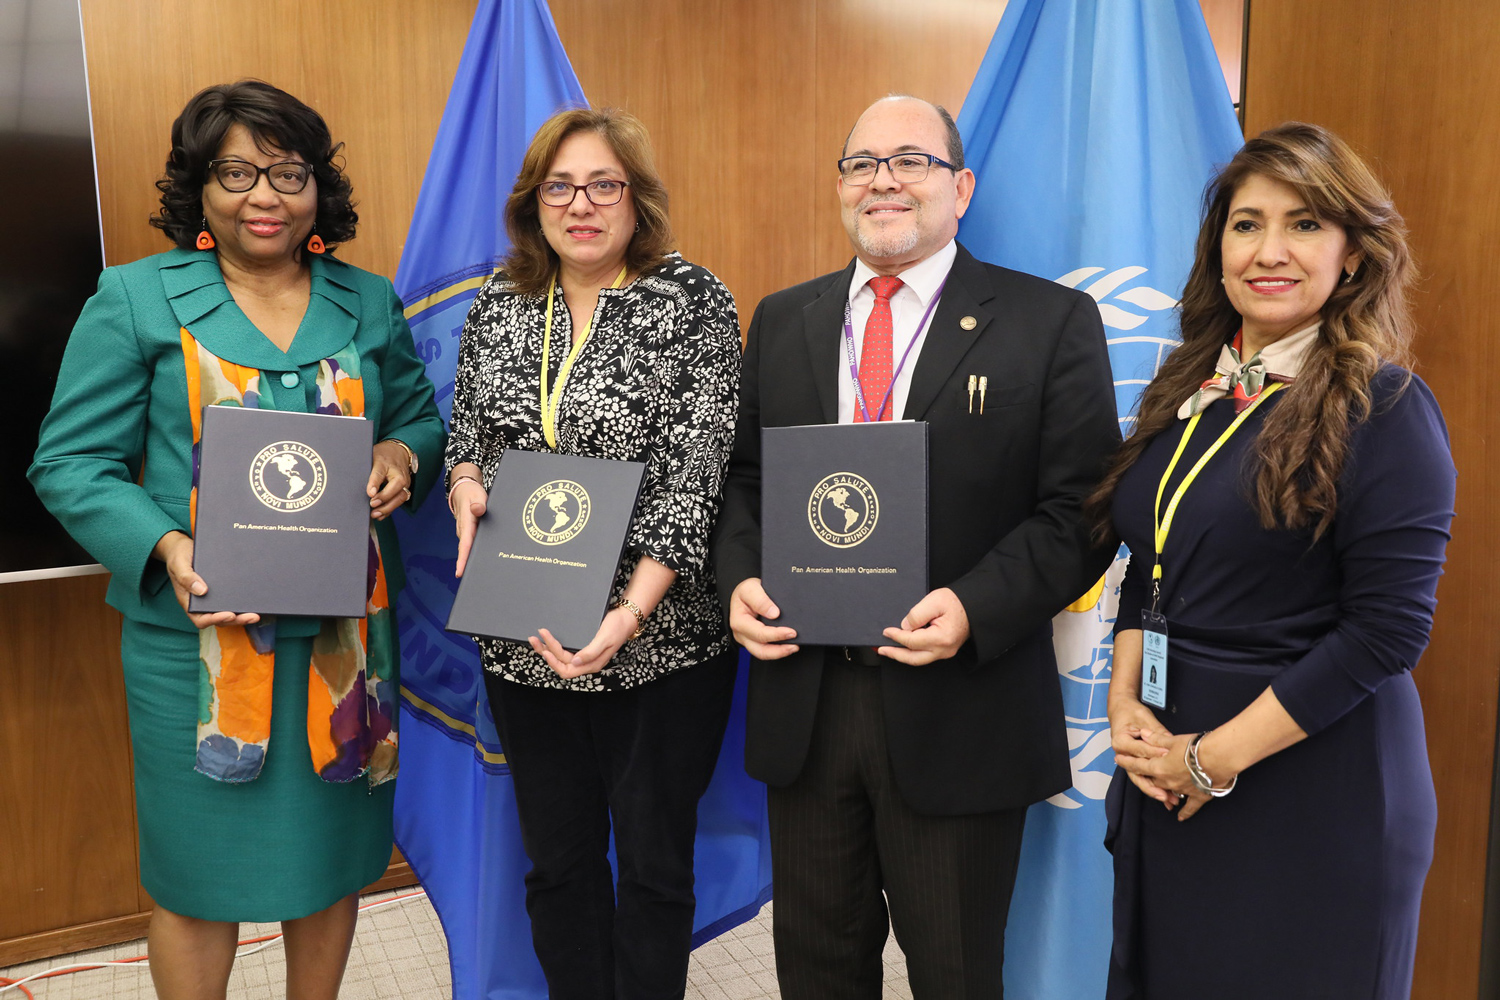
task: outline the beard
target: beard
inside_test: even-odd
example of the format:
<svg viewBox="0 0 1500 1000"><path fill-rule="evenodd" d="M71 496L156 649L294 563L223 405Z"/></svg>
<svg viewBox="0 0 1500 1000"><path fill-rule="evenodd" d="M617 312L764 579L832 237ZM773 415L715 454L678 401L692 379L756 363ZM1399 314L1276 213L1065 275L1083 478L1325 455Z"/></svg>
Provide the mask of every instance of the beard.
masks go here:
<svg viewBox="0 0 1500 1000"><path fill-rule="evenodd" d="M884 227L869 222L863 211L865 206L861 205L855 216L854 239L857 245L866 255L877 258L897 257L907 254L916 248L921 239L921 205L914 202L902 202L912 207L912 224L903 230L887 231Z"/></svg>

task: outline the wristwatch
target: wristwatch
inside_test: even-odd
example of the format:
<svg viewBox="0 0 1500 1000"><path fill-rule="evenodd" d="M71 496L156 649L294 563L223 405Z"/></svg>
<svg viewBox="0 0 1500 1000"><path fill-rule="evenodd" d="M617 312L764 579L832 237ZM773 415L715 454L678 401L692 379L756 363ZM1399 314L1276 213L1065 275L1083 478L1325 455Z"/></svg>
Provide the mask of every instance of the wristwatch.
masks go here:
<svg viewBox="0 0 1500 1000"><path fill-rule="evenodd" d="M616 600L613 608L623 608L631 613L636 618L637 627L629 637L629 641L637 638L643 633L645 628L646 616L640 606L628 598L622 596Z"/></svg>
<svg viewBox="0 0 1500 1000"><path fill-rule="evenodd" d="M395 438L389 438L387 440L398 445L407 453L410 474L414 479L419 469L419 461L413 449L403 441Z"/></svg>

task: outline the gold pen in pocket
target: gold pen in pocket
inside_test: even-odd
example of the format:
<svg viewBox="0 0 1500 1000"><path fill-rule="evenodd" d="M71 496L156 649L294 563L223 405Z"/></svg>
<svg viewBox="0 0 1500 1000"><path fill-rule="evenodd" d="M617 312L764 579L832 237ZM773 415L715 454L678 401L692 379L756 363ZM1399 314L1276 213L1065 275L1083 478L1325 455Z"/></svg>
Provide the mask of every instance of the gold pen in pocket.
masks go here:
<svg viewBox="0 0 1500 1000"><path fill-rule="evenodd" d="M968 392L968 409L969 413L973 414L973 398L976 388L978 380L977 376L970 374L968 378L967 388Z"/></svg>
<svg viewBox="0 0 1500 1000"><path fill-rule="evenodd" d="M979 376L978 380L980 397L980 414L982 415L984 411L985 397L987 389L988 376Z"/></svg>

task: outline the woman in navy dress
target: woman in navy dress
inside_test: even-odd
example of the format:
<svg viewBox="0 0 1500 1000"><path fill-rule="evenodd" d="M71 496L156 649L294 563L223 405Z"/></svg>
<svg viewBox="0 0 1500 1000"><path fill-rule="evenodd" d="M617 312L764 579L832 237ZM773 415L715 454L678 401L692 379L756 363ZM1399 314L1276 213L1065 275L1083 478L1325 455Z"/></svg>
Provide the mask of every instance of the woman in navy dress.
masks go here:
<svg viewBox="0 0 1500 1000"><path fill-rule="evenodd" d="M1379 181L1344 142L1321 128L1293 122L1251 139L1212 183L1180 314L1183 339L1142 396L1135 434L1124 445L1092 503L1133 553L1120 600L1109 714L1118 765L1107 803L1116 882L1108 998L1384 1000L1409 996L1422 888L1432 854L1436 807L1419 698L1410 674L1427 643L1453 510L1455 477L1442 415L1428 387L1405 367L1411 327L1405 296L1413 274L1403 223ZM1144 655L1165 631L1166 662Z"/></svg>

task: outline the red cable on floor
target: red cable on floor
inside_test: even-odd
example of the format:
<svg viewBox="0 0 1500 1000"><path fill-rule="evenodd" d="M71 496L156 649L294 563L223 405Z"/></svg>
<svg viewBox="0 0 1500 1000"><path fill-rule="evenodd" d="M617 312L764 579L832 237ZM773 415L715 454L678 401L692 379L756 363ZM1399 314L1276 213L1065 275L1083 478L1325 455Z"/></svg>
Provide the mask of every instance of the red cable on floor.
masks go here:
<svg viewBox="0 0 1500 1000"><path fill-rule="evenodd" d="M35 996L24 983L32 982L117 965L124 965L145 962L149 956L141 955L133 957L98 963L63 967L19 979L0 978L0 993L12 988L18 989L30 1000L35 1000ZM357 909L362 912L366 910L426 895L424 890L362 904ZM280 932L237 941L236 947L273 941L283 936Z"/></svg>

